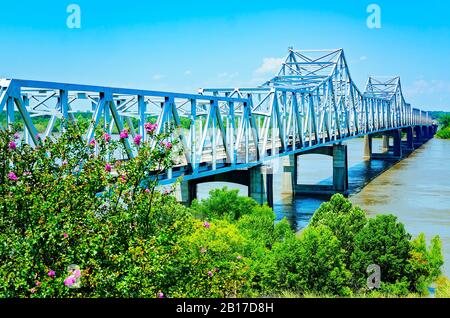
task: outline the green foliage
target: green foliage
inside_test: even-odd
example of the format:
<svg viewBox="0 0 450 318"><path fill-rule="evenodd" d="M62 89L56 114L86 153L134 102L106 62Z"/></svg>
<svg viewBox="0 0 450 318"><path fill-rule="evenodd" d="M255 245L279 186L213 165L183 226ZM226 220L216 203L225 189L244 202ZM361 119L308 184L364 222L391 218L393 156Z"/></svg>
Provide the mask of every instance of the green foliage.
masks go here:
<svg viewBox="0 0 450 318"><path fill-rule="evenodd" d="M427 247L426 239L424 234L421 234L411 242L412 249L410 253L409 266L410 264L409 273L409 280L416 291L423 294L427 294L429 286L440 276L441 272L440 268L443 264L442 245L439 237L432 238L430 248Z"/></svg>
<svg viewBox="0 0 450 318"><path fill-rule="evenodd" d="M183 275L178 276L181 281L173 292L174 297L236 297L246 291L248 286L249 267L242 255L245 253L246 239L239 231L237 227L225 220L219 220L208 227L205 227L204 223L199 221L195 222L195 232L181 241L182 255L180 266L184 267L183 271Z"/></svg>
<svg viewBox="0 0 450 318"><path fill-rule="evenodd" d="M228 191L227 186L222 189L211 190L209 198L201 201L195 200L192 204L193 209L201 213L203 217L210 219L223 218L230 220L230 221L239 219L243 215L251 212L253 208L257 206L257 202L250 198L238 196L239 190L234 190Z"/></svg>
<svg viewBox="0 0 450 318"><path fill-rule="evenodd" d="M440 115L438 119L439 123L444 127L450 127L450 113L446 113L441 115Z"/></svg>
<svg viewBox="0 0 450 318"><path fill-rule="evenodd" d="M407 275L409 254L411 250L410 242L411 236L406 231L403 224L397 222L397 217L390 215L382 215L368 221L367 225L355 236L355 242L354 251L351 256L351 266L356 282L362 289L366 283L367 274L366 270L369 265L374 264L381 266L382 282L392 284L399 282Z"/></svg>
<svg viewBox="0 0 450 318"><path fill-rule="evenodd" d="M436 137L442 139L450 139L450 114L448 113L443 113L438 116L438 120L441 126L441 129L437 132Z"/></svg>
<svg viewBox="0 0 450 318"><path fill-rule="evenodd" d="M265 292L272 292L282 290L291 290L302 293L314 292L319 293L329 293L335 295L347 296L351 294L350 283L350 272L345 268L344 259L344 252L340 247L340 242L329 229L324 226L307 228L298 239L293 237L281 242L275 244L262 268L261 286Z"/></svg>
<svg viewBox="0 0 450 318"><path fill-rule="evenodd" d="M55 142L51 140L41 140L39 145L33 149L27 145L10 146L12 141L18 142L11 131L0 131L1 162L0 166L0 297L154 297L160 291L176 284L176 278L171 275L176 267L171 257L179 252L179 239L190 232L193 219L187 209L175 202L174 198L156 191L156 182L148 178L150 172L158 174L172 165L170 158L172 150L161 144L169 135L151 136L158 146L151 149L148 142L136 147L139 153L136 159L123 162L108 162L109 154L117 150L123 152L123 142L107 141L99 134L96 139L97 152L83 141L80 131L76 126L68 126L67 132ZM71 289L65 286L64 281L68 276L67 267L73 263L81 268L81 289ZM114 168L113 174L106 168L106 164Z"/></svg>
<svg viewBox="0 0 450 318"><path fill-rule="evenodd" d="M355 244L355 237L367 223L367 220L364 212L358 207L353 206L349 200L345 199L342 195L339 194L332 197L330 201L322 204L313 217L310 224L311 227L316 227L322 225L328 227L341 244L341 248L345 251L345 262L347 266L350 266L350 256L353 252Z"/></svg>
<svg viewBox="0 0 450 318"><path fill-rule="evenodd" d="M439 277L436 283L436 297L439 298L450 298L450 280L446 277L443 276Z"/></svg>
<svg viewBox="0 0 450 318"><path fill-rule="evenodd" d="M446 127L441 129L437 132L436 137L442 139L450 139L450 127Z"/></svg>

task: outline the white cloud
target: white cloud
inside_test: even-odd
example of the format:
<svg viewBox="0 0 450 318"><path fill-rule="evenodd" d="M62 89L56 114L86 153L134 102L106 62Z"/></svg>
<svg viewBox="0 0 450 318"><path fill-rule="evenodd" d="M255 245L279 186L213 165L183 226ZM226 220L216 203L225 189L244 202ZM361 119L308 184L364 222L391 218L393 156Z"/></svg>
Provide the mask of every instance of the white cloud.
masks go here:
<svg viewBox="0 0 450 318"><path fill-rule="evenodd" d="M161 79L164 78L164 75L158 74L156 74L152 76L152 80L155 80L156 81Z"/></svg>
<svg viewBox="0 0 450 318"><path fill-rule="evenodd" d="M450 82L442 80L429 80L422 79L414 81L411 85L404 87L405 95L413 97L418 96L424 95L445 94L450 94Z"/></svg>
<svg viewBox="0 0 450 318"><path fill-rule="evenodd" d="M188 76L192 74L192 71L190 70L186 70L184 73L185 76Z"/></svg>
<svg viewBox="0 0 450 318"><path fill-rule="evenodd" d="M261 74L276 73L281 67L285 59L281 58L264 58L261 66L257 69L255 71L256 74Z"/></svg>

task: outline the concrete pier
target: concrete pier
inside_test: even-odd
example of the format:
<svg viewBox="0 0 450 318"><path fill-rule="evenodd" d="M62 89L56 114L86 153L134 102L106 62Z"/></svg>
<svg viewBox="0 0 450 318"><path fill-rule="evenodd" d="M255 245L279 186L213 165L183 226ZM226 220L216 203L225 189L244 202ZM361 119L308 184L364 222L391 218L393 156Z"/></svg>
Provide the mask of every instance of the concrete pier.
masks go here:
<svg viewBox="0 0 450 318"><path fill-rule="evenodd" d="M255 200L260 204L266 204L271 207L273 207L273 169L269 166L259 166L249 169L249 180L248 186L249 196Z"/></svg>
<svg viewBox="0 0 450 318"><path fill-rule="evenodd" d="M346 194L348 190L348 156L347 145L340 144L336 144L332 146L326 146L314 149L298 155L313 154L318 154L330 156L333 158L333 181L332 185L315 185L295 184L295 194L328 194L341 193Z"/></svg>
<svg viewBox="0 0 450 318"><path fill-rule="evenodd" d="M406 143L404 144L405 148L405 150L409 151L413 151L415 149L414 146L414 137L413 128L411 127L409 127L405 129L406 131Z"/></svg>
<svg viewBox="0 0 450 318"><path fill-rule="evenodd" d="M373 135L369 135L371 134L364 136L364 160L370 160L372 157L373 148L372 143Z"/></svg>
<svg viewBox="0 0 450 318"><path fill-rule="evenodd" d="M292 195L295 191L295 186L297 183L297 175L298 171L297 167L298 161L298 155L291 155L283 157L281 160L282 164L282 170L281 174L282 178L281 183L281 195Z"/></svg>
<svg viewBox="0 0 450 318"><path fill-rule="evenodd" d="M183 181L181 183L175 195L180 202L188 206L190 206L193 200L197 198L197 185L202 183L215 182L225 182L238 184L247 186L248 190L248 196L253 198L260 204L267 204L272 207L273 205L273 172L271 167L262 165L246 169L236 170L229 172Z"/></svg>
<svg viewBox="0 0 450 318"><path fill-rule="evenodd" d="M376 159L397 159L401 158L403 154L402 131L401 129L395 129L383 133L382 138L382 153L374 153L372 144L373 138L372 134L365 136L364 155L365 160ZM393 145L391 147L390 143L391 137L393 141ZM410 141L412 140L410 137Z"/></svg>

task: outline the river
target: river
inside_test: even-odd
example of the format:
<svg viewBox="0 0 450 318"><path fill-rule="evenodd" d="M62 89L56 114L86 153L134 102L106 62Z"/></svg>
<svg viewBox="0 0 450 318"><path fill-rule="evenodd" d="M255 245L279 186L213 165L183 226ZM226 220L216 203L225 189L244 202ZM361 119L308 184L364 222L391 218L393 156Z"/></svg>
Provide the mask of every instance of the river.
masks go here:
<svg viewBox="0 0 450 318"><path fill-rule="evenodd" d="M371 217L377 214L391 214L396 215L414 237L422 232L426 234L428 240L438 234L442 239L445 262L443 272L450 277L450 166L448 162L450 157L450 141L435 139L431 140L402 161L394 162L380 160L364 161L363 156L364 141L360 139L348 140L350 201L359 206ZM283 177L282 169L274 169L274 208L278 220L286 217L298 231L307 226L314 212L328 197L315 198L309 197L298 197L294 198L290 195L283 195L283 188L286 183ZM298 170L299 183L306 184L322 184L331 183L332 167L332 158L318 155L307 155L299 157ZM200 199L206 197L209 190L220 184L203 184L198 187L198 195ZM381 140L374 139L374 152L381 147ZM231 188L236 188L244 193L248 190L244 187L227 184ZM274 167L281 166L280 162L274 162Z"/></svg>

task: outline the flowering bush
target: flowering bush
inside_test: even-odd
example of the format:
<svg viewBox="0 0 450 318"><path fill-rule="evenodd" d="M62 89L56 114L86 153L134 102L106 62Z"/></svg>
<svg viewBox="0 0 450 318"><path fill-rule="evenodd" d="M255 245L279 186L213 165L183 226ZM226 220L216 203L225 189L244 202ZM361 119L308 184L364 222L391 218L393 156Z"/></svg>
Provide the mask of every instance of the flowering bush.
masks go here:
<svg viewBox="0 0 450 318"><path fill-rule="evenodd" d="M171 158L175 146L166 147L171 133L156 135L149 131L149 141L144 143L138 136L134 137L137 154L135 160L117 161L111 159L111 153L124 150L124 139L129 137L126 131L121 132L121 140L115 142L109 134L100 132L86 145L77 126L69 126L64 134L56 141L49 139L43 140L34 148L20 143L18 134L13 131L0 131L0 168L0 297L41 297L146 296L156 297L160 290L164 275L170 275L170 269L162 262L170 257L170 250L189 223L187 209L177 204L173 198L157 191L156 176L173 165ZM137 284L134 280L163 272L162 276ZM70 274L67 269L71 263L82 269ZM152 261L139 268L147 258ZM151 148L151 143L158 145Z"/></svg>

